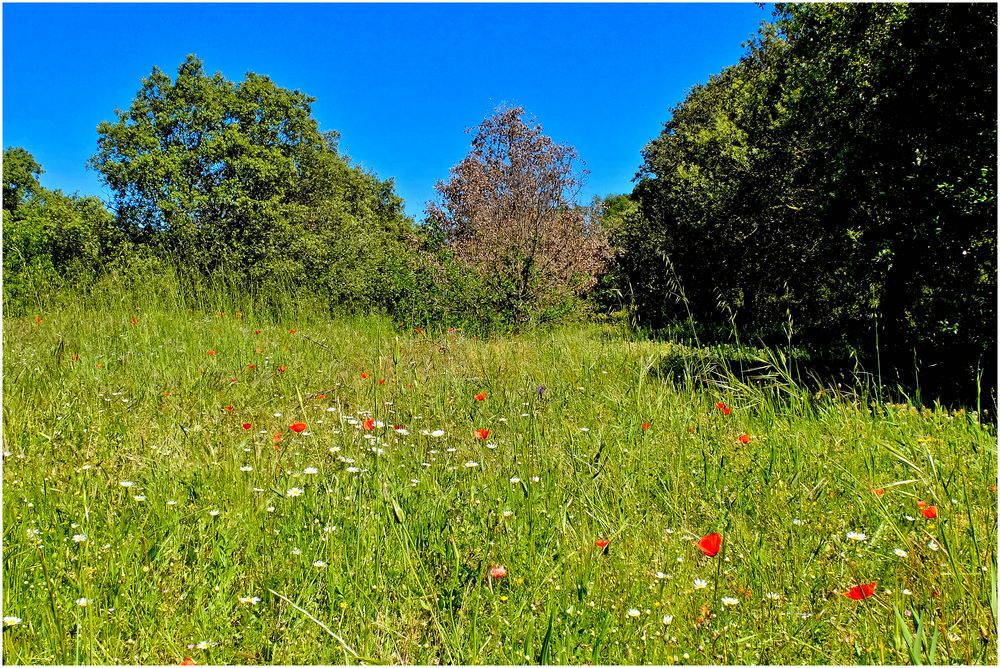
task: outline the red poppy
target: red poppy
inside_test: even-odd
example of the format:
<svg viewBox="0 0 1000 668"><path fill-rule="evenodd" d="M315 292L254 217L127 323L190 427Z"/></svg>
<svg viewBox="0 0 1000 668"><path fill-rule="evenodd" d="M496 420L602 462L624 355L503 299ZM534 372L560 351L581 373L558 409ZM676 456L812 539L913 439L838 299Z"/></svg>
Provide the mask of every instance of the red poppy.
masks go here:
<svg viewBox="0 0 1000 668"><path fill-rule="evenodd" d="M186 657L182 662L180 665L184 666L188 666L197 665L195 661L190 657Z"/></svg>
<svg viewBox="0 0 1000 668"><path fill-rule="evenodd" d="M325 399L325 394L319 394L315 397L319 400Z"/></svg>
<svg viewBox="0 0 1000 668"><path fill-rule="evenodd" d="M138 322L139 321L137 317L133 317L129 320L132 325L136 325Z"/></svg>
<svg viewBox="0 0 1000 668"><path fill-rule="evenodd" d="M295 334L296 333L296 329L293 328L289 330L290 335L291 334Z"/></svg>
<svg viewBox="0 0 1000 668"><path fill-rule="evenodd" d="M651 424L647 422L646 422L642 424L642 429L644 430L648 430L651 426Z"/></svg>
<svg viewBox="0 0 1000 668"><path fill-rule="evenodd" d="M258 329L256 329L255 332L256 335L260 335L262 330Z"/></svg>
<svg viewBox="0 0 1000 668"><path fill-rule="evenodd" d="M165 396L171 396L172 393L169 391L164 391L163 394Z"/></svg>
<svg viewBox="0 0 1000 668"><path fill-rule="evenodd" d="M386 381L383 379L379 379L378 383L380 384L378 385L384 385Z"/></svg>
<svg viewBox="0 0 1000 668"><path fill-rule="evenodd" d="M252 370L256 369L256 365L255 364L251 364L246 367L250 370Z"/></svg>
<svg viewBox="0 0 1000 668"><path fill-rule="evenodd" d="M726 415L727 416L731 414L731 408L727 406L722 409L725 416Z"/></svg>
<svg viewBox="0 0 1000 668"><path fill-rule="evenodd" d="M607 548L610 543L610 540L606 539L600 539L596 541L595 540L595 545L599 548L603 549Z"/></svg>
<svg viewBox="0 0 1000 668"><path fill-rule="evenodd" d="M750 436L747 434L741 434L738 438L739 442L743 444L748 444L750 441Z"/></svg>
<svg viewBox="0 0 1000 668"><path fill-rule="evenodd" d="M216 356L217 354L216 350L212 349L210 349L207 354L210 356Z"/></svg>
<svg viewBox="0 0 1000 668"><path fill-rule="evenodd" d="M233 377L229 380L231 384L235 384L239 382L237 377Z"/></svg>
<svg viewBox="0 0 1000 668"><path fill-rule="evenodd" d="M726 408L726 404L723 402L718 402L717 404L716 402L716 407L718 410L722 410Z"/></svg>
<svg viewBox="0 0 1000 668"><path fill-rule="evenodd" d="M363 379L367 379L369 376L370 375L366 372L362 372L361 377Z"/></svg>
<svg viewBox="0 0 1000 668"><path fill-rule="evenodd" d="M861 600L872 597L876 586L876 582L870 582L872 583L859 585L853 587L844 594L852 600Z"/></svg>
<svg viewBox="0 0 1000 668"><path fill-rule="evenodd" d="M235 408L231 405L228 405L224 407L227 412L232 412L234 409Z"/></svg>
<svg viewBox="0 0 1000 668"><path fill-rule="evenodd" d="M278 367L278 371L281 373L282 373L286 372L287 368L287 366L283 364Z"/></svg>
<svg viewBox="0 0 1000 668"><path fill-rule="evenodd" d="M43 319L42 318L41 316L36 315L35 319L35 323L36 325L41 323Z"/></svg>
<svg viewBox="0 0 1000 668"><path fill-rule="evenodd" d="M719 533L713 533L703 537L698 543L697 546L704 554L710 557L714 557L721 550L722 538Z"/></svg>
<svg viewBox="0 0 1000 668"><path fill-rule="evenodd" d="M488 429L482 428L475 431L476 437L481 440L485 440L489 436L490 432Z"/></svg>
<svg viewBox="0 0 1000 668"><path fill-rule="evenodd" d="M885 491L882 487L877 489L873 489L872 491L875 495L880 497L884 495Z"/></svg>
<svg viewBox="0 0 1000 668"><path fill-rule="evenodd" d="M493 566L490 570L490 574L492 578L499 579L505 577L507 574L507 569L502 566Z"/></svg>
<svg viewBox="0 0 1000 668"><path fill-rule="evenodd" d="M917 505L918 509L923 509L928 506L927 505L926 501L922 500L917 500Z"/></svg>
<svg viewBox="0 0 1000 668"><path fill-rule="evenodd" d="M279 431L273 435L272 439L275 444L275 447L276 451L279 447L278 445L282 440L282 435Z"/></svg>
<svg viewBox="0 0 1000 668"><path fill-rule="evenodd" d="M485 392L481 392L475 395L475 400L478 401L484 401L486 397L486 393Z"/></svg>
<svg viewBox="0 0 1000 668"><path fill-rule="evenodd" d="M424 333L424 332L423 328L418 327L414 329L415 333L420 334Z"/></svg>
<svg viewBox="0 0 1000 668"><path fill-rule="evenodd" d="M299 433L303 431L307 428L307 424L302 422L297 422L290 425L289 429L297 433Z"/></svg>
<svg viewBox="0 0 1000 668"><path fill-rule="evenodd" d="M73 362L75 362L79 361L79 355L77 354L73 354L71 358Z"/></svg>
<svg viewBox="0 0 1000 668"><path fill-rule="evenodd" d="M244 430L248 430L252 428L252 424L250 423L244 423L243 422L242 427Z"/></svg>
<svg viewBox="0 0 1000 668"><path fill-rule="evenodd" d="M938 515L936 507L937 506L931 505L922 509L922 513L926 518L931 519L936 519Z"/></svg>
<svg viewBox="0 0 1000 668"><path fill-rule="evenodd" d="M369 431L375 428L375 419L366 419L363 423L364 429Z"/></svg>

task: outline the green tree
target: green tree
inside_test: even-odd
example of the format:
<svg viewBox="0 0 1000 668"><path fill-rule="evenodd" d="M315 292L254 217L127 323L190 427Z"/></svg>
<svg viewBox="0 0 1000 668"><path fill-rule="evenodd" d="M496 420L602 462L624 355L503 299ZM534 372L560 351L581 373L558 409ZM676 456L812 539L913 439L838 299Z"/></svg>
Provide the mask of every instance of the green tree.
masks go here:
<svg viewBox="0 0 1000 668"><path fill-rule="evenodd" d="M39 177L44 171L28 151L20 147L12 147L4 150L3 159L3 210L12 211L40 189Z"/></svg>

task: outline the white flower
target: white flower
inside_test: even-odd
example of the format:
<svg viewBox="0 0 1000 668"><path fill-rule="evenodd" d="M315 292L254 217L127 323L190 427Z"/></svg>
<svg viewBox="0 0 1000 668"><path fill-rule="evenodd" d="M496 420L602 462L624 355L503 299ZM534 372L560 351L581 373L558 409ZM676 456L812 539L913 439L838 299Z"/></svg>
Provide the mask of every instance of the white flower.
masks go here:
<svg viewBox="0 0 1000 668"><path fill-rule="evenodd" d="M87 541L87 537L86 534L75 534L72 538L73 541L77 543L82 543Z"/></svg>
<svg viewBox="0 0 1000 668"><path fill-rule="evenodd" d="M933 551L935 551L939 550L939 546L937 542L933 540L931 540L927 545L927 547Z"/></svg>
<svg viewBox="0 0 1000 668"><path fill-rule="evenodd" d="M694 589L703 589L707 587L707 581L703 579L694 579Z"/></svg>
<svg viewBox="0 0 1000 668"><path fill-rule="evenodd" d="M14 616L4 616L3 619L3 627L10 627L15 626L22 623L22 619L18 617Z"/></svg>
<svg viewBox="0 0 1000 668"><path fill-rule="evenodd" d="M260 598L256 596L248 596L244 597L239 597L239 603L247 605L256 605L260 602Z"/></svg>
<svg viewBox="0 0 1000 668"><path fill-rule="evenodd" d="M467 461L464 465L466 468L474 468L479 466L478 462L473 461L469 460L471 461Z"/></svg>
<svg viewBox="0 0 1000 668"><path fill-rule="evenodd" d="M296 556L301 555L302 552L300 548L296 547L295 547L291 550L292 555Z"/></svg>
<svg viewBox="0 0 1000 668"><path fill-rule="evenodd" d="M197 649L204 650L209 648L211 644L207 641L201 641L196 644Z"/></svg>
<svg viewBox="0 0 1000 668"><path fill-rule="evenodd" d="M673 616L671 615L664 615L662 619L662 623L665 625L669 625L671 624L673 620Z"/></svg>
<svg viewBox="0 0 1000 668"><path fill-rule="evenodd" d="M538 476L533 476L531 479L532 482L540 482L540 477Z"/></svg>
<svg viewBox="0 0 1000 668"><path fill-rule="evenodd" d="M273 506L268 506L266 509L266 511L271 513L275 512L275 507Z"/></svg>
<svg viewBox="0 0 1000 668"><path fill-rule="evenodd" d="M799 526L803 525L803 521L798 518L796 518L792 520L793 525Z"/></svg>
<svg viewBox="0 0 1000 668"><path fill-rule="evenodd" d="M313 562L313 566L318 569L322 569L327 567L327 563L326 562L321 560L318 560Z"/></svg>
<svg viewBox="0 0 1000 668"><path fill-rule="evenodd" d="M445 434L444 430L442 430L438 429L431 432L429 436L437 438L444 436Z"/></svg>
<svg viewBox="0 0 1000 668"><path fill-rule="evenodd" d="M243 465L245 466L241 466L239 470L242 472L249 472L253 471L253 467L249 465Z"/></svg>
<svg viewBox="0 0 1000 668"><path fill-rule="evenodd" d="M627 613L629 617L637 618L641 616L641 612L638 609L634 608L630 608Z"/></svg>
<svg viewBox="0 0 1000 668"><path fill-rule="evenodd" d="M123 487L127 487L126 488L135 486L135 483L132 481L122 481L118 484Z"/></svg>
<svg viewBox="0 0 1000 668"><path fill-rule="evenodd" d="M278 417L282 417L282 413L278 412L276 412L272 415L277 418Z"/></svg>
<svg viewBox="0 0 1000 668"><path fill-rule="evenodd" d="M909 521L915 521L915 519L914 517L909 515L905 515L905 519L906 519Z"/></svg>
<svg viewBox="0 0 1000 668"><path fill-rule="evenodd" d="M864 542L867 538L866 534L858 532L850 531L846 533L846 537L851 540L858 542Z"/></svg>
<svg viewBox="0 0 1000 668"><path fill-rule="evenodd" d="M307 475L314 475L318 473L318 469L314 467L308 467L304 469L303 473Z"/></svg>
<svg viewBox="0 0 1000 668"><path fill-rule="evenodd" d="M721 602L726 606L735 606L739 603L738 599L730 597L722 597Z"/></svg>
<svg viewBox="0 0 1000 668"><path fill-rule="evenodd" d="M908 588L904 588L901 592L904 595L910 596L912 593Z"/></svg>
<svg viewBox="0 0 1000 668"><path fill-rule="evenodd" d="M658 579L665 579L669 577L667 574L661 571L657 571L654 576Z"/></svg>
<svg viewBox="0 0 1000 668"><path fill-rule="evenodd" d="M409 435L409 431L404 428L400 427L398 428L394 428L394 431L398 434L404 436Z"/></svg>
<svg viewBox="0 0 1000 668"><path fill-rule="evenodd" d="M509 510L504 510L502 514L503 517L506 518L513 516L513 512Z"/></svg>
<svg viewBox="0 0 1000 668"><path fill-rule="evenodd" d="M906 558L908 555L908 553L901 549L897 548L893 550L895 551L894 552L898 557L902 558Z"/></svg>
<svg viewBox="0 0 1000 668"><path fill-rule="evenodd" d="M294 487L287 490L286 495L288 497L298 497L302 495L304 491L300 488Z"/></svg>
<svg viewBox="0 0 1000 668"><path fill-rule="evenodd" d="M489 449L495 449L497 448L497 444L491 441L492 442L487 442L486 447Z"/></svg>
<svg viewBox="0 0 1000 668"><path fill-rule="evenodd" d="M350 473L356 473L361 472L359 468L354 466L350 466L346 468L346 471Z"/></svg>
<svg viewBox="0 0 1000 668"><path fill-rule="evenodd" d="M326 409L327 412L336 412L336 407L332 407L332 406Z"/></svg>
<svg viewBox="0 0 1000 668"><path fill-rule="evenodd" d="M775 592L770 592L766 594L766 598L767 598L771 600L779 600L781 595Z"/></svg>
<svg viewBox="0 0 1000 668"><path fill-rule="evenodd" d="M342 449L338 446L334 446L328 449L331 454L334 454L340 451Z"/></svg>
<svg viewBox="0 0 1000 668"><path fill-rule="evenodd" d="M76 604L81 607L85 607L91 602L86 598L83 598L83 597L76 600Z"/></svg>
<svg viewBox="0 0 1000 668"><path fill-rule="evenodd" d="M509 482L512 484L516 484L521 482L520 478L516 476L510 478Z"/></svg>
<svg viewBox="0 0 1000 668"><path fill-rule="evenodd" d="M589 432L590 430L589 428L585 427L580 427L580 431L583 432Z"/></svg>
<svg viewBox="0 0 1000 668"><path fill-rule="evenodd" d="M147 499L145 495L136 495L132 497L134 498L134 500L138 502L143 502Z"/></svg>

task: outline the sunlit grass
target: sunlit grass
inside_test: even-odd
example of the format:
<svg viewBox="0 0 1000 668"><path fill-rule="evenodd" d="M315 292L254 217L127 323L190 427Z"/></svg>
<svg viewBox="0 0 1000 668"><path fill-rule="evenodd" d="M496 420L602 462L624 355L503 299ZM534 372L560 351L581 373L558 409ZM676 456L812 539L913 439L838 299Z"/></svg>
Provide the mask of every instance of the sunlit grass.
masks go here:
<svg viewBox="0 0 1000 668"><path fill-rule="evenodd" d="M898 619L913 627L914 614L938 631L935 661L995 664L996 433L968 413L877 405L851 398L738 385L676 385L656 374L663 344L623 340L594 326L494 340L476 340L460 332L414 333L377 319L332 320L306 314L275 323L252 305L223 301L206 310L158 299L139 306L110 298L100 309L75 304L4 323L3 616L22 620L3 628L4 660L13 663L206 663L758 663L908 663L911 659ZM702 555L695 542L713 531L724 536L715 557ZM876 582L874 597L854 602L844 592ZM917 501L937 506L937 519L924 518Z"/></svg>

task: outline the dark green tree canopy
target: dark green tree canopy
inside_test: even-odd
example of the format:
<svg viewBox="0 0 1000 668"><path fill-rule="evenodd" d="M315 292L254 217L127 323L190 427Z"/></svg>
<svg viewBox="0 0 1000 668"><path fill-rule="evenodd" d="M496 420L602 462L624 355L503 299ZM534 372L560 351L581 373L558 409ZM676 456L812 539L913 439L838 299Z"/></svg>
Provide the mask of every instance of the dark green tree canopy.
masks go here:
<svg viewBox="0 0 1000 668"><path fill-rule="evenodd" d="M3 159L3 210L12 211L28 198L40 189L39 177L44 172L31 153L20 147L12 147L4 150Z"/></svg>

